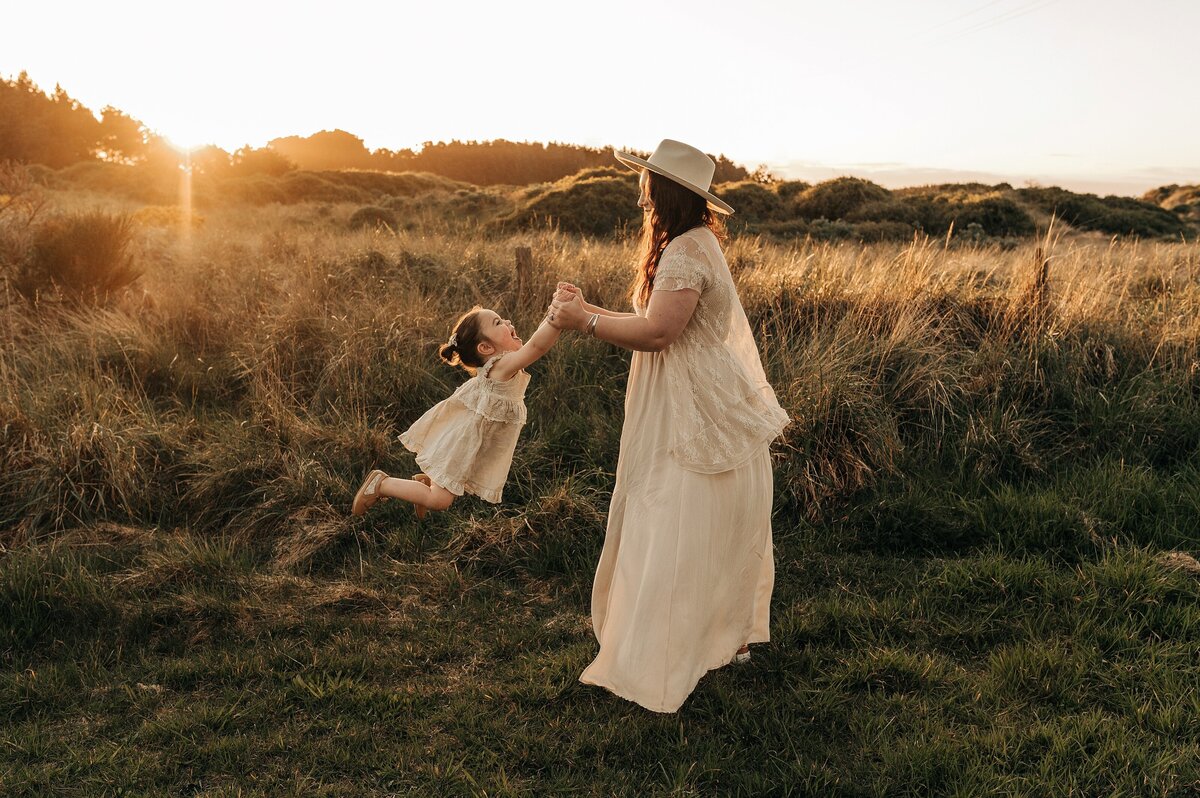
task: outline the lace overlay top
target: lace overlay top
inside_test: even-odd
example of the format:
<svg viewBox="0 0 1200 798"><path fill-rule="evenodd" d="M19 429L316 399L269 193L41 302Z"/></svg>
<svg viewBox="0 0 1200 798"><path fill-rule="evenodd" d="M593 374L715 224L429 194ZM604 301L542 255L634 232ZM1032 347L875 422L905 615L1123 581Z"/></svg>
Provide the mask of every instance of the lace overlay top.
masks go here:
<svg viewBox="0 0 1200 798"><path fill-rule="evenodd" d="M500 382L490 379L490 372L493 366L503 355L492 356L474 375L455 390L452 397L469 409L491 421L521 425L527 421L524 397L530 374L522 370L506 381Z"/></svg>
<svg viewBox="0 0 1200 798"><path fill-rule="evenodd" d="M682 468L703 473L716 473L736 467L756 453L761 445L776 438L790 421L767 380L750 327L717 238L707 227L697 227L673 239L664 250L654 280L653 291L695 290L701 295L691 318L679 337L664 351L667 382L670 398L670 454ZM635 301L635 312L643 316L647 310Z"/></svg>

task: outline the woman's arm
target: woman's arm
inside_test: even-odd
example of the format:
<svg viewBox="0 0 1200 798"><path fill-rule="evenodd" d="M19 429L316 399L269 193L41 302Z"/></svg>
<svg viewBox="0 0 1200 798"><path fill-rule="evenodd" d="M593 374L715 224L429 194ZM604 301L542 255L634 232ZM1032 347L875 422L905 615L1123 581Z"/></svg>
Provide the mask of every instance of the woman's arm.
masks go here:
<svg viewBox="0 0 1200 798"><path fill-rule="evenodd" d="M597 319L592 330L595 337L625 348L637 351L662 351L672 344L686 326L699 300L699 291L688 288L677 290L652 292L646 317L634 315L601 317ZM550 324L561 329L584 330L594 312L589 313L577 295L567 301L555 300L552 304L555 318Z"/></svg>
<svg viewBox="0 0 1200 798"><path fill-rule="evenodd" d="M493 366L490 373L491 377L499 381L505 381L515 375L518 371L534 362L545 354L557 341L562 332L547 321L543 321L533 335L518 350L511 352L496 362Z"/></svg>

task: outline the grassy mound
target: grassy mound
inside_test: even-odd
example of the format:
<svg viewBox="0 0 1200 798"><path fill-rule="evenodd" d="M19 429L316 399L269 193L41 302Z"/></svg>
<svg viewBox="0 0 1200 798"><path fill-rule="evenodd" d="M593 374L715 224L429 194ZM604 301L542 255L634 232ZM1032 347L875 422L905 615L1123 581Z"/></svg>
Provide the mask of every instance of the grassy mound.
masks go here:
<svg viewBox="0 0 1200 798"><path fill-rule="evenodd" d="M1172 212L1200 228L1200 185L1181 185L1173 184L1153 189L1145 194L1142 199Z"/></svg>
<svg viewBox="0 0 1200 798"><path fill-rule="evenodd" d="M543 226L553 226L565 232L585 233L591 235L610 235L615 231L627 229L641 221L642 212L637 206L637 175L630 170L606 168L589 170L572 177L525 191L519 198L517 206L512 213L498 220L497 224L500 229L525 229Z"/></svg>
<svg viewBox="0 0 1200 798"><path fill-rule="evenodd" d="M1174 238L1193 235L1195 230L1176 214L1145 201L1126 197L1109 196L1102 198L1092 194L1077 194L1058 188L1021 188L1015 192L1021 199L1045 213L1052 213L1074 227L1085 230L1092 230L1115 235L1136 235L1144 237L1158 237Z"/></svg>

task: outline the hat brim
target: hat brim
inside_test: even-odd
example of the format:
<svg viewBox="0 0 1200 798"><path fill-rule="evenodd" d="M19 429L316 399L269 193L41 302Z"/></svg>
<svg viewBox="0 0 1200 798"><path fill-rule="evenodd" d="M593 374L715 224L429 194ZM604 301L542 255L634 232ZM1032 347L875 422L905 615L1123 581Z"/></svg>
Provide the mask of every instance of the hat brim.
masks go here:
<svg viewBox="0 0 1200 798"><path fill-rule="evenodd" d="M733 214L734 210L731 206L711 193L672 174L667 172L645 160L629 153L614 150L614 155L616 159L634 171L638 171L644 168L669 179L683 186L704 197L708 202L709 207L716 211L726 214Z"/></svg>

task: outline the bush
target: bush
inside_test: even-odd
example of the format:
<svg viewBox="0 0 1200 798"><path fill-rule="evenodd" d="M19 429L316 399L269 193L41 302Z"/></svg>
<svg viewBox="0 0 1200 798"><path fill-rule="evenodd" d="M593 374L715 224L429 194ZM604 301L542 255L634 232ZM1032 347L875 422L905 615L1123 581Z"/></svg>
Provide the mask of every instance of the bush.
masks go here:
<svg viewBox="0 0 1200 798"><path fill-rule="evenodd" d="M600 177L611 177L628 179L630 175L638 174L624 166L617 166L601 166L586 168L581 170L573 175L569 179L576 181L581 181L589 178Z"/></svg>
<svg viewBox="0 0 1200 798"><path fill-rule="evenodd" d="M293 172L279 178L277 184L285 202L295 203L316 201L327 202L370 202L373 198L371 193L353 186L341 185L329 180L323 175L310 172Z"/></svg>
<svg viewBox="0 0 1200 798"><path fill-rule="evenodd" d="M763 184L751 181L721 184L712 192L735 208L733 221L743 223L752 223L778 220L784 217L784 206L777 194Z"/></svg>
<svg viewBox="0 0 1200 798"><path fill-rule="evenodd" d="M971 224L978 224L987 235L994 236L1022 236L1031 235L1036 232L1036 226L1030 215L1012 200L1004 197L989 197L979 200L966 203L954 212L955 224L956 228L964 228Z"/></svg>
<svg viewBox="0 0 1200 798"><path fill-rule="evenodd" d="M630 171L627 177L590 177L582 180L568 179L552 185L545 191L532 193L513 214L498 221L501 226L529 227L549 222L566 231L597 235L606 235L640 220L642 212L637 203L636 175Z"/></svg>
<svg viewBox="0 0 1200 798"><path fill-rule="evenodd" d="M806 218L844 219L853 212L870 203L888 200L892 195L888 190L869 181L850 177L842 177L815 185L797 195L793 207L796 215Z"/></svg>
<svg viewBox="0 0 1200 798"><path fill-rule="evenodd" d="M135 281L141 275L130 250L133 241L134 225L129 216L91 212L52 219L36 232L32 250L14 285L22 295L32 301L54 292L70 304L100 304Z"/></svg>
<svg viewBox="0 0 1200 798"><path fill-rule="evenodd" d="M774 185L775 193L783 203L790 205L798 195L810 188L810 184L803 181L781 181Z"/></svg>
<svg viewBox="0 0 1200 798"><path fill-rule="evenodd" d="M179 173L176 167L156 163L152 164L127 165L95 161L83 161L59 170L49 184L50 188L63 189L79 188L122 196L141 202L153 204L167 204L177 201L179 190Z"/></svg>
<svg viewBox="0 0 1200 798"><path fill-rule="evenodd" d="M1073 227L1119 235L1136 235L1148 237L1174 237L1193 233L1192 228L1177 216L1166 209L1142 200L1127 197L1109 196L1103 199L1093 194L1076 194L1057 187L1017 189L1016 195L1046 213L1053 213Z"/></svg>
<svg viewBox="0 0 1200 798"><path fill-rule="evenodd" d="M396 229L397 225L395 214L388 209L375 206L366 206L354 212L350 218L349 223L350 227L357 229L366 228L375 229L382 226L392 230Z"/></svg>
<svg viewBox="0 0 1200 798"><path fill-rule="evenodd" d="M867 242L894 240L907 240L912 238L916 228L911 224L900 221L866 221L854 224L854 231L857 238L862 241Z"/></svg>

